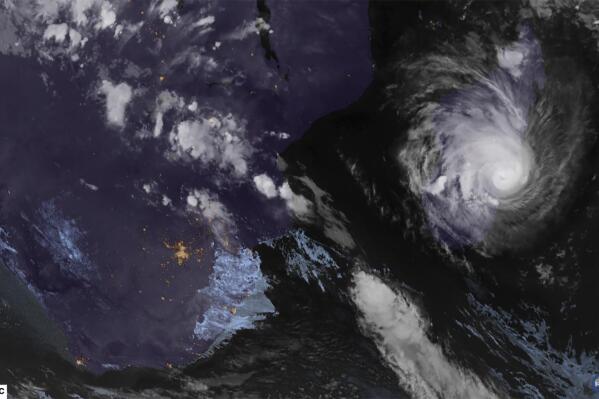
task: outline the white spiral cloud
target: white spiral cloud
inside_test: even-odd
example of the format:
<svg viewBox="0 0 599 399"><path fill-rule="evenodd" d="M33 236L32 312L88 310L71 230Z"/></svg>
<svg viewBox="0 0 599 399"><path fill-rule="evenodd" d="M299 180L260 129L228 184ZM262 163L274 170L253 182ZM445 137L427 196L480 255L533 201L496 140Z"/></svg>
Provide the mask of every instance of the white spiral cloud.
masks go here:
<svg viewBox="0 0 599 399"><path fill-rule="evenodd" d="M410 189L419 198L432 231L443 242L451 247L471 246L487 254L519 246L550 221L558 206L570 196L571 183L576 176L585 141L589 136L585 120L584 77L572 77L572 60L560 58L552 59L551 70L547 72L540 45L529 28L523 26L516 42L495 48L495 59L489 62L488 54L475 36L468 37L461 48L453 47L403 65L403 71L412 83L413 94L407 110L413 118L407 141L399 149L398 160L407 172Z"/></svg>

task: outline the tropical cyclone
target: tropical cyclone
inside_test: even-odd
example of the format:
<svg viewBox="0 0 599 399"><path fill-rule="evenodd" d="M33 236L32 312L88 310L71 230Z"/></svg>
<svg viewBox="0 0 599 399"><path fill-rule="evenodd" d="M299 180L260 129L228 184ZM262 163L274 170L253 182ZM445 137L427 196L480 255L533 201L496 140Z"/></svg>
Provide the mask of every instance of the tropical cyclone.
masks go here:
<svg viewBox="0 0 599 399"><path fill-rule="evenodd" d="M398 160L407 173L409 189L418 198L430 227L437 239L450 247L473 247L487 255L519 246L552 219L557 210L572 196L572 185L579 172L579 166L585 145L593 135L588 128L585 106L589 104L584 91L585 76L579 73L573 74L573 61L564 57L544 60L540 43L529 26L521 25L517 41L494 45L493 60L475 34L468 35L461 45L445 46L423 57L403 63L399 69L413 82L414 98L405 108L412 120L407 139L398 150Z"/></svg>

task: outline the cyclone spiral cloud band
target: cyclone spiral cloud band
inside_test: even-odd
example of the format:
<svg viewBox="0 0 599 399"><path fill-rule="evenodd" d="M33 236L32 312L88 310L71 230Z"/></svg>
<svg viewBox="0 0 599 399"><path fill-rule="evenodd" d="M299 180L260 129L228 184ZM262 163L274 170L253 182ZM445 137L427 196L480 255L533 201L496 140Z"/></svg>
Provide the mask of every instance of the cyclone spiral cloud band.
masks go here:
<svg viewBox="0 0 599 399"><path fill-rule="evenodd" d="M398 151L398 160L406 171L410 190L420 200L429 228L441 243L450 247L472 247L484 254L492 254L521 246L554 220L557 213L572 197L572 184L580 173L579 166L588 143L595 139L588 126L587 117L589 99L585 91L586 77L580 73L573 73L576 69L574 62L558 54L547 58L530 28L523 24L515 41L486 47L476 35L469 35L463 43L447 46L433 54L403 63L398 69L412 80L413 99L403 109L411 115L412 124L406 141ZM390 87L391 96L396 95L397 88Z"/></svg>

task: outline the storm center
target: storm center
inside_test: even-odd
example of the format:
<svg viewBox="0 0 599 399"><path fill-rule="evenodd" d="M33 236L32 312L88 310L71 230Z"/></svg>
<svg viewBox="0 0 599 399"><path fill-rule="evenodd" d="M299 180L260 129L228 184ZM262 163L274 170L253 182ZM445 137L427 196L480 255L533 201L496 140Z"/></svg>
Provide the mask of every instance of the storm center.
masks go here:
<svg viewBox="0 0 599 399"><path fill-rule="evenodd" d="M526 181L523 175L522 165L519 163L503 163L496 166L496 169L492 176L492 183L497 190L503 192L518 189L521 184Z"/></svg>

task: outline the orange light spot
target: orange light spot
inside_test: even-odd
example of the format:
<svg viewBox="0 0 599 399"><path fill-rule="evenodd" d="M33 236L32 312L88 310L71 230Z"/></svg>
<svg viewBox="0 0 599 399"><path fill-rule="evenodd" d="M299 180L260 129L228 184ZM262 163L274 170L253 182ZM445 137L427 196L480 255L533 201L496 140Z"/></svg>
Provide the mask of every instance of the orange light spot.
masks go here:
<svg viewBox="0 0 599 399"><path fill-rule="evenodd" d="M190 258L190 253L186 250L188 249L184 242L183 241L179 241L174 244L172 244L164 243L167 248L175 250L174 255L174 256L177 262L180 266Z"/></svg>

